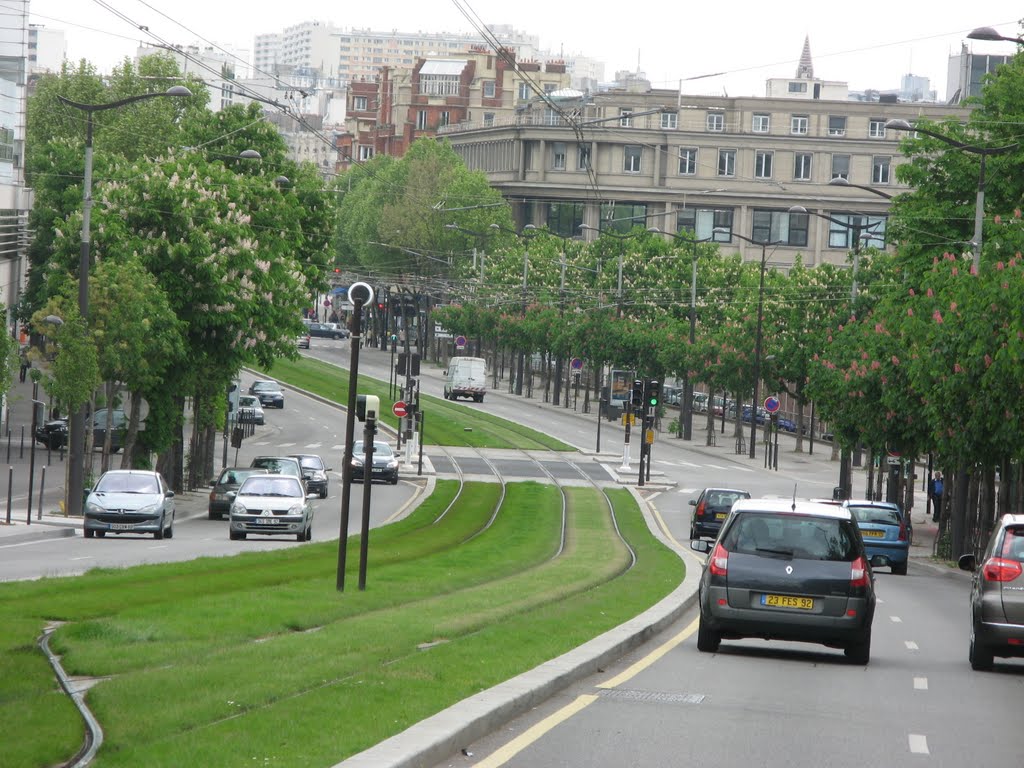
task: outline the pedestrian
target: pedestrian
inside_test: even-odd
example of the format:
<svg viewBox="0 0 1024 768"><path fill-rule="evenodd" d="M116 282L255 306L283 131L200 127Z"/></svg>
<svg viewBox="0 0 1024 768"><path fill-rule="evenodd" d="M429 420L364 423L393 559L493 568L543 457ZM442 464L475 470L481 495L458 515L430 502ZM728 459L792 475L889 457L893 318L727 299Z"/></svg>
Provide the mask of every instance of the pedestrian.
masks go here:
<svg viewBox="0 0 1024 768"><path fill-rule="evenodd" d="M19 379L21 383L26 381L27 372L31 366L31 363L28 357L27 351L27 347L22 347L20 354L20 366Z"/></svg>
<svg viewBox="0 0 1024 768"><path fill-rule="evenodd" d="M936 471L930 485L930 493L933 505L933 521L938 522L941 516L941 512L943 500L944 485L941 471Z"/></svg>

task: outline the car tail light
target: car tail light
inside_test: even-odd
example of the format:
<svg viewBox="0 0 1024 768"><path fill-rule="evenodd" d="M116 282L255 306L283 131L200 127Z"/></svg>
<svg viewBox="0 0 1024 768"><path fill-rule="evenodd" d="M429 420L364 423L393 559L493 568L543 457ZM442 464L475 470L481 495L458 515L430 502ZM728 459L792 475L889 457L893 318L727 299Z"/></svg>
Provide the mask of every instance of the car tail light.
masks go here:
<svg viewBox="0 0 1024 768"><path fill-rule="evenodd" d="M1020 562L1013 560L995 557L988 560L983 567L983 576L986 581L995 582L1007 582L1015 580L1022 572L1022 566Z"/></svg>
<svg viewBox="0 0 1024 768"><path fill-rule="evenodd" d="M709 561L709 571L714 576L726 576L728 568L728 551L723 547L721 543L716 543L715 547L710 556Z"/></svg>
<svg viewBox="0 0 1024 768"><path fill-rule="evenodd" d="M706 510L706 505L704 500L701 500L696 507L696 517L704 517Z"/></svg>
<svg viewBox="0 0 1024 768"><path fill-rule="evenodd" d="M852 589L862 589L868 587L869 577L868 566L863 556L860 556L851 563L851 570L850 585Z"/></svg>
<svg viewBox="0 0 1024 768"><path fill-rule="evenodd" d="M899 528L898 539L900 541L906 541L908 536L907 535L907 528L905 520L901 520Z"/></svg>

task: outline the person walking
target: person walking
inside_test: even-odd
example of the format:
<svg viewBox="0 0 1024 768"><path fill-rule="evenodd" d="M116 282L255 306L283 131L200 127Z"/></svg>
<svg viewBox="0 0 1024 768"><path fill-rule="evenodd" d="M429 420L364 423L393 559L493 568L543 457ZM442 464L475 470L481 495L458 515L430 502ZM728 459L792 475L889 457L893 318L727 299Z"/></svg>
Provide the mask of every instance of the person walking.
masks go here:
<svg viewBox="0 0 1024 768"><path fill-rule="evenodd" d="M933 521L936 522L940 521L943 500L944 486L943 480L941 472L937 471L932 478L931 483L930 493L933 505Z"/></svg>
<svg viewBox="0 0 1024 768"><path fill-rule="evenodd" d="M20 366L19 379L21 383L26 381L27 372L31 366L31 363L28 357L28 351L27 347L22 347L20 354Z"/></svg>

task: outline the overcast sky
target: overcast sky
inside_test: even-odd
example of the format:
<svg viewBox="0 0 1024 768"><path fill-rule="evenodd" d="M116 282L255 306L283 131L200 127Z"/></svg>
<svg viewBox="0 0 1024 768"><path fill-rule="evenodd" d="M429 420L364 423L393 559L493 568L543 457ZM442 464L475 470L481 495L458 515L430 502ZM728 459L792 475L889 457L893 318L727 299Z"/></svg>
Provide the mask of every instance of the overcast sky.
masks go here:
<svg viewBox="0 0 1024 768"><path fill-rule="evenodd" d="M863 0L843 3L800 0L733 0L729 2L686 3L666 0L635 0L626 4L553 2L549 0L475 0L392 0L386 3L346 4L330 0L31 0L31 22L65 30L69 59L87 58L105 72L125 57L133 57L139 40L182 45L204 40L251 50L255 34L280 31L289 25L316 20L351 28L435 32L471 32L474 24L507 24L540 38L541 47L603 59L608 81L620 69L644 71L655 87L682 87L687 93L763 96L766 78L794 76L805 37L809 35L815 77L848 82L851 90L898 88L904 73L928 77L941 100L945 93L948 57L966 42L975 53L1013 53L1016 47L1009 43L968 41L965 34L978 26L992 26L1007 37L1020 35L1021 5L1009 0L975 0L965 3L915 3L904 0Z"/></svg>

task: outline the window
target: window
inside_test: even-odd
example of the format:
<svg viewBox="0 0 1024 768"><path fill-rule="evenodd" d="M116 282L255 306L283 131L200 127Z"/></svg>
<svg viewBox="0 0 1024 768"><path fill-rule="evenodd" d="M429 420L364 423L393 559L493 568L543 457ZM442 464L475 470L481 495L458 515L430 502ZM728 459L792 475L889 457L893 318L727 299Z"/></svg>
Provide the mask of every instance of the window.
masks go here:
<svg viewBox="0 0 1024 768"><path fill-rule="evenodd" d="M794 157L794 171L793 176L794 180L811 181L812 153L796 153Z"/></svg>
<svg viewBox="0 0 1024 768"><path fill-rule="evenodd" d="M641 169L642 147L638 145L628 145L624 147L624 171L628 173L640 173Z"/></svg>
<svg viewBox="0 0 1024 768"><path fill-rule="evenodd" d="M367 97L363 96L353 96L353 110L358 111L366 111L368 102Z"/></svg>
<svg viewBox="0 0 1024 768"><path fill-rule="evenodd" d="M753 212L753 222L751 239L758 243L780 243L785 245L802 247L807 245L808 239L808 214L791 214L787 211L757 210L756 208Z"/></svg>
<svg viewBox="0 0 1024 768"><path fill-rule="evenodd" d="M643 204L621 203L611 203L601 205L601 215L600 227L601 231L610 231L624 234L628 233L636 226L646 226L647 216L647 206Z"/></svg>
<svg viewBox="0 0 1024 768"><path fill-rule="evenodd" d="M544 116L544 124L550 126L556 126L562 124L562 118L558 110L549 107L545 109Z"/></svg>
<svg viewBox="0 0 1024 768"><path fill-rule="evenodd" d="M791 118L791 135L807 135L809 130L809 116L803 115L793 115Z"/></svg>
<svg viewBox="0 0 1024 768"><path fill-rule="evenodd" d="M428 121L428 114L426 110L418 110L416 118L416 130L426 130Z"/></svg>
<svg viewBox="0 0 1024 768"><path fill-rule="evenodd" d="M828 121L828 136L845 136L847 119L845 116L829 116Z"/></svg>
<svg viewBox="0 0 1024 768"><path fill-rule="evenodd" d="M788 83L788 93L806 93L807 89L807 82L794 82L792 81Z"/></svg>
<svg viewBox="0 0 1024 768"><path fill-rule="evenodd" d="M528 101L531 96L531 90L527 82L520 82L518 85L518 99L521 101Z"/></svg>
<svg viewBox="0 0 1024 768"><path fill-rule="evenodd" d="M495 98L496 86L495 81L491 80L488 80L483 82L483 98Z"/></svg>
<svg viewBox="0 0 1024 768"><path fill-rule="evenodd" d="M890 183L890 177L891 157L887 156L874 156L872 164L872 184L882 185Z"/></svg>
<svg viewBox="0 0 1024 768"><path fill-rule="evenodd" d="M552 202L547 205L547 226L550 231L563 237L578 237L580 233L580 226L583 222L584 205L580 203L564 202Z"/></svg>
<svg viewBox="0 0 1024 768"><path fill-rule="evenodd" d="M756 113L753 115L752 126L752 131L756 133L768 133L770 129L770 115L761 113Z"/></svg>
<svg viewBox="0 0 1024 768"><path fill-rule="evenodd" d="M549 94L554 92L557 88L557 83L545 83L543 86L543 90L545 94Z"/></svg>
<svg viewBox="0 0 1024 768"><path fill-rule="evenodd" d="M661 128L667 130L675 130L678 126L678 115L674 112L661 112Z"/></svg>
<svg viewBox="0 0 1024 768"><path fill-rule="evenodd" d="M885 238L886 216L868 216L838 212L829 212L830 221L828 247L840 249L854 249L859 234L861 248L868 247L885 248Z"/></svg>
<svg viewBox="0 0 1024 768"><path fill-rule="evenodd" d="M358 158L360 162L364 162L370 160L374 154L374 150L372 146L359 145L358 150Z"/></svg>
<svg viewBox="0 0 1024 768"><path fill-rule="evenodd" d="M439 127L449 125L450 121L450 111L442 111L440 114Z"/></svg>
<svg viewBox="0 0 1024 768"><path fill-rule="evenodd" d="M714 242L731 242L733 225L733 209L682 208L677 211L677 231L690 231L696 239L702 239L713 238ZM714 232L717 229L727 230L724 232Z"/></svg>
<svg viewBox="0 0 1024 768"><path fill-rule="evenodd" d="M577 169L587 171L591 168L591 145L578 144L577 149Z"/></svg>
<svg viewBox="0 0 1024 768"><path fill-rule="evenodd" d="M725 177L731 177L735 176L736 150L719 150L718 165L718 176Z"/></svg>
<svg viewBox="0 0 1024 768"><path fill-rule="evenodd" d="M483 126L494 126L495 113L491 112L485 112L483 116Z"/></svg>
<svg viewBox="0 0 1024 768"><path fill-rule="evenodd" d="M566 170L566 154L567 152L566 143L562 142L554 142L552 145L552 168L556 170Z"/></svg>
<svg viewBox="0 0 1024 768"><path fill-rule="evenodd" d="M849 179L850 155L836 154L832 156L831 179L840 178Z"/></svg>
<svg viewBox="0 0 1024 768"><path fill-rule="evenodd" d="M706 129L710 132L722 132L724 129L724 113L720 112L708 112L706 119Z"/></svg>
<svg viewBox="0 0 1024 768"><path fill-rule="evenodd" d="M456 74L432 74L420 72L419 91L421 95L436 96L444 96L459 95L460 91L460 75Z"/></svg>
<svg viewBox="0 0 1024 768"><path fill-rule="evenodd" d="M619 127L631 127L632 123L631 119L633 111L631 108L620 108Z"/></svg>
<svg viewBox="0 0 1024 768"><path fill-rule="evenodd" d="M697 148L679 148L679 166L678 173L681 175L695 175L697 170Z"/></svg>
<svg viewBox="0 0 1024 768"><path fill-rule="evenodd" d="M869 138L875 138L884 139L886 136L885 120L881 118L870 118L868 133Z"/></svg>
<svg viewBox="0 0 1024 768"><path fill-rule="evenodd" d="M759 150L755 152L755 178L762 179L770 179L772 176L773 156L773 152L769 151L763 151Z"/></svg>

